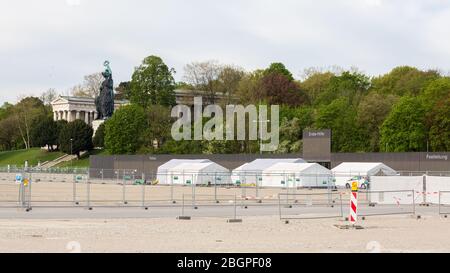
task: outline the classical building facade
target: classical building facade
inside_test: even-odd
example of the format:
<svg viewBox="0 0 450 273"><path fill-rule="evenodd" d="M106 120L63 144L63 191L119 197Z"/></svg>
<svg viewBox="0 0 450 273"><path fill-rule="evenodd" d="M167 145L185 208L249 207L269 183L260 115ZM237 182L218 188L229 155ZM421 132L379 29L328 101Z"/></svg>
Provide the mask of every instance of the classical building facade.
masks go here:
<svg viewBox="0 0 450 273"><path fill-rule="evenodd" d="M61 120L65 120L69 122L79 119L90 125L97 119L97 111L94 99L85 97L60 96L51 103L53 109L54 119L56 121ZM199 96L204 96L203 104L208 104L208 101L205 96L205 92L180 89L175 90L176 102L178 104L193 106L194 102L194 97ZM127 104L129 104L129 102L125 100L115 100L115 109ZM215 95L215 99L218 101L225 99L225 95L219 93Z"/></svg>
<svg viewBox="0 0 450 273"><path fill-rule="evenodd" d="M83 120L86 124L92 125L92 122L97 119L97 112L94 98L60 96L51 103L53 111L54 119L56 121L61 120L65 120L69 122L79 119L79 120ZM128 101L116 100L115 103L115 110L122 106L128 104Z"/></svg>

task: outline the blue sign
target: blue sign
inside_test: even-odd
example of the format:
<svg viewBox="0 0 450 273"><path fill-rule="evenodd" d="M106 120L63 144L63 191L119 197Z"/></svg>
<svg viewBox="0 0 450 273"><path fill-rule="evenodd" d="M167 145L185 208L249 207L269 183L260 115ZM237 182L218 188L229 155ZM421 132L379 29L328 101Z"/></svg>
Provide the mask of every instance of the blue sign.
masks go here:
<svg viewBox="0 0 450 273"><path fill-rule="evenodd" d="M15 180L17 184L18 182L18 184L22 183L22 174L16 174Z"/></svg>

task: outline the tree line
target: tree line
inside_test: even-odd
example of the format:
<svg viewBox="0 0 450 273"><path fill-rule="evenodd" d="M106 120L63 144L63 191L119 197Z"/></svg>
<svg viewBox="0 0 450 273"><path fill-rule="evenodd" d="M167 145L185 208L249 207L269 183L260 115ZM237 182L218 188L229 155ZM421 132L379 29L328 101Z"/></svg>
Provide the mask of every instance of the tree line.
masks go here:
<svg viewBox="0 0 450 273"><path fill-rule="evenodd" d="M101 126L94 137L85 137L86 148L95 146L104 147L112 154L172 153L177 154L204 153L259 153L259 142L253 141L173 141L170 134L173 120L170 116L171 107L176 104L175 89L182 89L194 95L201 95L208 104L280 105L280 144L276 153L296 153L302 151L302 133L304 129L332 129L332 152L383 152L450 151L450 78L435 70L423 70L407 66L397 67L383 75L371 77L356 69L347 70L337 67L326 69L311 68L305 71L299 80L281 63L272 63L267 68L247 71L238 66L223 64L216 61L194 62L185 66L183 80L177 83L174 78L176 71L168 66L157 56L149 56L135 68L130 81L120 83L116 89L116 99L128 99L131 104L117 110L111 119ZM51 111L48 104L49 91L40 98L25 98L15 105L7 104L0 108L0 150L27 148L44 143L42 136L34 136L32 131L45 131L54 137L52 143L62 149L67 148L67 138L75 139L75 132L85 131L89 135L88 128L74 130L64 136L61 130L64 126L51 125ZM99 80L92 75L85 77L85 82L74 89L73 94L80 96L95 96ZM55 130L43 130L46 126ZM48 123L39 126L46 119Z"/></svg>

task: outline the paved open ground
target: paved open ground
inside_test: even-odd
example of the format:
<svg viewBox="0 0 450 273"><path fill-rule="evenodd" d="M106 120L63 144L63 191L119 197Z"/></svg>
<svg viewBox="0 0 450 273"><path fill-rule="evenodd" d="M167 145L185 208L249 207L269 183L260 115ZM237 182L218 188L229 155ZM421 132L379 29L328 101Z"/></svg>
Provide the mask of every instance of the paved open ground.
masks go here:
<svg viewBox="0 0 450 273"><path fill-rule="evenodd" d="M230 224L223 219L213 218L194 218L190 221L182 221L171 218L81 219L0 219L0 252L154 252L321 252L450 252L449 220L437 217L425 217L420 220L407 216L389 216L369 218L360 224L366 229L360 230L341 230L334 226L344 224L341 220L331 219L292 221L287 225L274 216L248 216L242 223Z"/></svg>
<svg viewBox="0 0 450 273"><path fill-rule="evenodd" d="M69 183L35 183L33 187L32 210L28 212L21 208L7 208L4 202L0 207L0 252L201 252L450 252L449 220L438 214L438 206L386 205L369 206L362 195L360 210L361 215L386 214L394 213L398 215L372 216L358 222L365 229L359 230L343 230L335 226L348 224L339 216L348 214L348 200L343 200L342 210L340 204L340 198L332 197L333 206L329 206L330 196L321 191L298 190L300 194L320 193L311 200L298 195L298 200L287 201L280 206L274 189L261 190L268 197L260 204L253 200L235 200L235 195L242 193L242 189L218 189L220 203L214 202L213 189L197 189L195 208L191 197L182 205L179 196L192 194L192 189L184 187L174 189L178 202L174 204L167 198L171 193L171 189L166 187L130 187L126 189L128 205L123 204L122 185L93 185L93 200L89 205L84 198L86 194L80 186L77 192L79 207L73 204L73 185ZM17 187L8 184L0 194L0 199L14 201L8 205L17 205ZM298 218L334 217L327 219L303 219L289 220L289 225L280 219L280 210L283 217ZM181 214L193 217L190 221L176 220ZM236 218L243 219L242 223L227 223L227 219ZM141 200L143 191L148 198L143 207ZM92 206L93 210L88 210L88 205Z"/></svg>

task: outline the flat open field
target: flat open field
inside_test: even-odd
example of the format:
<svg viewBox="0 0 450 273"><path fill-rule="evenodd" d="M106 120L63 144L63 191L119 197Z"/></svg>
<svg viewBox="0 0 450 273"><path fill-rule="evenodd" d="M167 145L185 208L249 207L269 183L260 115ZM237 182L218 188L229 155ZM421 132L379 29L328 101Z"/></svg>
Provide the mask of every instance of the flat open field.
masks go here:
<svg viewBox="0 0 450 273"><path fill-rule="evenodd" d="M73 251L90 252L258 252L450 252L449 220L436 217L426 217L420 221L408 216L395 216L370 218L362 223L364 230L343 230L336 228L334 224L342 224L341 220L319 220L294 221L287 225L272 216L263 217L246 217L243 223L229 224L222 219L210 218L200 218L189 221L182 221L171 218L147 219L83 219L61 220L0 220L0 252L69 252Z"/></svg>
<svg viewBox="0 0 450 273"><path fill-rule="evenodd" d="M17 206L18 186L12 183L2 182L0 186L0 252L69 252L73 251L90 252L373 252L450 252L450 220L440 217L436 206L426 207L403 205L369 206L364 194L361 194L360 213L365 215L381 213L400 213L396 215L370 217L358 223L365 228L361 230L343 230L334 226L348 224L339 216L348 214L348 193L341 191L343 206L339 205L341 195L334 192L331 198L326 190L296 190L297 195L279 206L278 193L287 193L286 189L259 189L262 205L253 199L245 200L241 196L256 196L255 189L201 187L195 188L196 202L192 203L193 188L189 187L149 186L125 186L125 198L127 205L123 203L123 186L114 184L91 184L88 192L87 184L76 184L76 200L81 203L76 207L73 202L73 183L38 182L32 184L31 199L32 211L26 213L23 208L6 207L4 200L8 200ZM288 225L280 219L280 211L283 217L296 218L335 217L331 219L291 220ZM191 221L176 220L181 214L193 217ZM242 223L227 223L227 219L235 218L243 219ZM89 193L92 210L88 210L86 198ZM184 193L186 199L184 207L181 200ZM173 205L171 197L178 202ZM414 212L423 218L414 217ZM215 192L219 202L215 202ZM326 205L331 200L333 206ZM286 204L294 205L290 209ZM239 196L235 203L235 196Z"/></svg>

